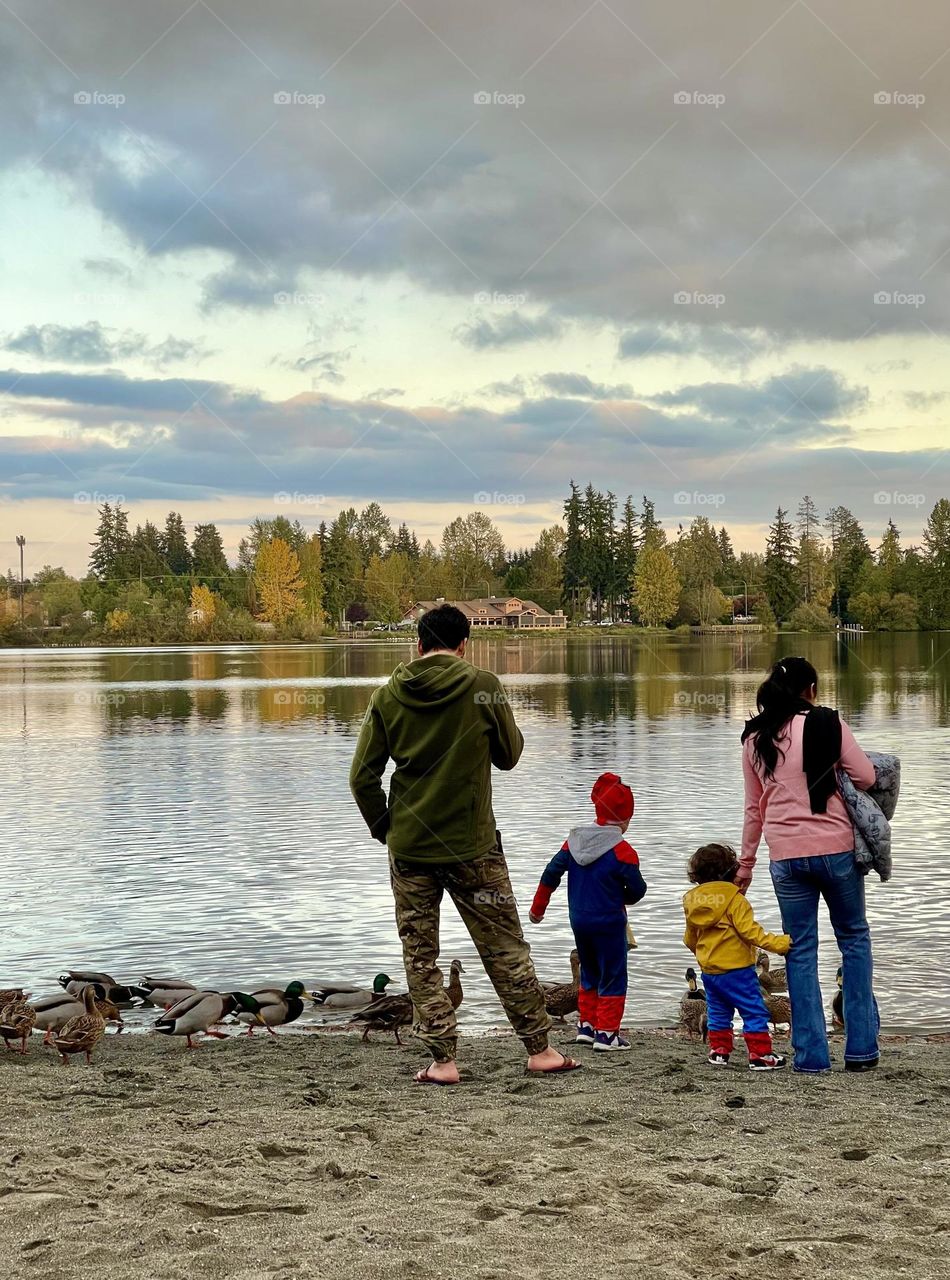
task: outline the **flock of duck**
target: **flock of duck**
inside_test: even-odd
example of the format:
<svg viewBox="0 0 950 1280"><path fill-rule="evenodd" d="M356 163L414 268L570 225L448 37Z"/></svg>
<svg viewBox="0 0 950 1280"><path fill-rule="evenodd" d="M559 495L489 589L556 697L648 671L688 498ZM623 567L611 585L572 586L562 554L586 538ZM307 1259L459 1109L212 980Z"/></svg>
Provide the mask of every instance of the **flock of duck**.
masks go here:
<svg viewBox="0 0 950 1280"><path fill-rule="evenodd" d="M767 952L759 952L756 967L760 988L768 1013L769 1021L776 1029L781 1025L791 1026L791 1005L788 993L786 967L772 968ZM699 1035L706 1040L706 996L699 986L695 969L689 967L686 971L687 989L680 1002L680 1028L691 1037ZM837 1028L844 1028L842 977L842 968L837 969L837 990L831 1005L832 1024Z"/></svg>
<svg viewBox="0 0 950 1280"><path fill-rule="evenodd" d="M266 987L247 992L202 989L185 980L145 976L135 984L122 984L106 973L70 970L59 977L61 992L33 1000L23 988L0 989L0 1036L11 1051L18 1041L22 1055L34 1030L44 1032L43 1044L53 1046L67 1066L72 1056L81 1055L89 1062L109 1023L122 1030L122 1008L147 1007L160 1011L153 1028L157 1033L183 1038L191 1049L195 1035L228 1038L218 1027L229 1016L246 1025L249 1037L258 1027L275 1036L277 1028L296 1021L304 1011L306 996L318 1010L347 1015L347 1021L361 1028L364 1042L372 1030L391 1033L401 1045L400 1032L413 1024L413 1003L408 993L386 993L393 980L384 971L376 975L370 987L338 982L319 983L308 993L302 981L291 981L283 987ZM773 1026L791 1023L785 968L772 969L764 951L756 962L759 981ZM571 982L542 983L547 1011L561 1020L576 1011L580 976L577 950L571 954ZM686 1034L706 1036L706 1002L694 969L686 970L687 989L680 1002L680 1027ZM456 959L451 962L447 993L455 1010L463 1003L462 962ZM844 1025L840 968L832 1012L834 1024Z"/></svg>

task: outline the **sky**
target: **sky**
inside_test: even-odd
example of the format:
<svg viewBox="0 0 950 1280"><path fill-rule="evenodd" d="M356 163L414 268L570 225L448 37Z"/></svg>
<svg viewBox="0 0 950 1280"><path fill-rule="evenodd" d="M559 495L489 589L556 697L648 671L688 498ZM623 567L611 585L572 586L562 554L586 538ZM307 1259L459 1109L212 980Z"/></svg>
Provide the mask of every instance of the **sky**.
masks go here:
<svg viewBox="0 0 950 1280"><path fill-rule="evenodd" d="M0 541L12 566L15 534L27 536L27 561L83 572L100 501L121 501L135 523L179 509L189 522L215 520L231 553L252 518L282 513L312 529L346 505L374 500L433 539L454 515L482 508L519 547L560 516L569 481L652 498L668 529L704 514L729 527L739 548L759 548L775 511L810 493L821 508L850 505L875 542L889 517L914 542L935 500L950 493L946 441L950 307L950 26L942 0L720 0L506 0L270 0L3 0L0 32Z"/></svg>

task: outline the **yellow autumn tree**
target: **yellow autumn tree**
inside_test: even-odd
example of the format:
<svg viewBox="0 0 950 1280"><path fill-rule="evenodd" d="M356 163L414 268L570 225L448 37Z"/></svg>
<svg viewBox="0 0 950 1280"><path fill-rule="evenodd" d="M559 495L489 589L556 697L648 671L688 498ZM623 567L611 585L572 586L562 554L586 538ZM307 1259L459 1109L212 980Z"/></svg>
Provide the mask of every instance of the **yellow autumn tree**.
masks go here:
<svg viewBox="0 0 950 1280"><path fill-rule="evenodd" d="M213 625L217 612L217 598L210 588L202 584L193 584L191 594L191 625L195 630L203 632L210 630Z"/></svg>
<svg viewBox="0 0 950 1280"><path fill-rule="evenodd" d="M274 538L260 548L255 561L254 578L257 593L260 617L276 625L286 622L299 608L300 596L305 584L300 575L300 563L297 555L287 542L280 538Z"/></svg>

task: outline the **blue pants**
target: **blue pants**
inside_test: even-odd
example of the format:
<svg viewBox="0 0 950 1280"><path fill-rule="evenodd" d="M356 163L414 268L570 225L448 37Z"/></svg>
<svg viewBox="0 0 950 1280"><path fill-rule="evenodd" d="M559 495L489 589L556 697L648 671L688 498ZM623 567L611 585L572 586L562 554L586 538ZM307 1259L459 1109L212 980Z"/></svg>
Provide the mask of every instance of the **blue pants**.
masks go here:
<svg viewBox="0 0 950 1280"><path fill-rule="evenodd" d="M731 1031L734 1014L737 1010L742 1019L744 1033L768 1033L769 1024L768 1013L762 995L755 967L750 966L722 974L703 974L702 979L707 999L708 1032Z"/></svg>
<svg viewBox="0 0 950 1280"><path fill-rule="evenodd" d="M625 918L614 922L587 925L571 921L580 963L579 1021L595 1026L596 1030L611 1032L619 1031L624 1012L627 987L627 947Z"/></svg>
<svg viewBox="0 0 950 1280"><path fill-rule="evenodd" d="M870 934L865 911L864 878L856 864L853 851L770 862L770 869L784 929L795 940L787 959L787 974L792 1013L792 1039L795 1071L813 1073L829 1070L831 1063L818 974L818 905L821 898L825 900L842 959L843 1000L846 1030L845 1061L868 1061L878 1057L879 1015L872 988L873 970Z"/></svg>

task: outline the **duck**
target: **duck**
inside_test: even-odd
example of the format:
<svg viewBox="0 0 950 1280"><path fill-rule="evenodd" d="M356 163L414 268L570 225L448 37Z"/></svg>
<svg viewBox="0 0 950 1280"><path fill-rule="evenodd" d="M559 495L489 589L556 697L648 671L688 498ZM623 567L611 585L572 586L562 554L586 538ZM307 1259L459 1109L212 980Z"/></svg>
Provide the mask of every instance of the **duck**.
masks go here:
<svg viewBox="0 0 950 1280"><path fill-rule="evenodd" d="M195 984L180 979L145 976L136 984L129 988L132 994L142 1000L145 1004L162 1007L166 1009L198 989Z"/></svg>
<svg viewBox="0 0 950 1280"><path fill-rule="evenodd" d="M410 994L398 994L381 997L362 1010L353 1014L349 1021L363 1026L362 1041L366 1041L371 1030L389 1031L395 1035L397 1045L402 1045L400 1030L411 1025L415 1016ZM449 984L446 990L453 1008L457 1009L463 1001L463 992L460 976L464 969L460 960L456 959L451 963Z"/></svg>
<svg viewBox="0 0 950 1280"><path fill-rule="evenodd" d="M579 953L576 948L571 951L570 960L572 979L570 983L541 983L547 1013L564 1021L568 1014L577 1010L580 975Z"/></svg>
<svg viewBox="0 0 950 1280"><path fill-rule="evenodd" d="M775 994L787 992L787 972L785 966L775 969L771 968L770 959L767 953L763 951L759 951L756 963L756 970L760 986L766 992Z"/></svg>
<svg viewBox="0 0 950 1280"><path fill-rule="evenodd" d="M217 1038L227 1038L225 1033L210 1031L211 1027L230 1014L242 1011L253 1015L255 1025L266 1025L256 999L247 993L237 991L226 993L207 990L197 990L183 998L166 1010L155 1024L155 1030L162 1034L185 1037L188 1048L193 1050L192 1036L201 1033Z"/></svg>
<svg viewBox="0 0 950 1280"><path fill-rule="evenodd" d="M301 998L305 992L304 984L298 981L293 981L284 988L265 988L253 990L250 994L259 1006L259 1014L243 1010L237 1011L237 1017L240 1022L248 1024L247 1036L252 1036L255 1025L260 1025L261 1019L270 1034L276 1036L275 1027L282 1026L292 1022L301 1016L304 1006Z"/></svg>
<svg viewBox="0 0 950 1280"><path fill-rule="evenodd" d="M310 991L311 998L316 1006L327 1009L355 1010L364 1008L385 995L387 986L394 980L382 971L375 976L371 989L366 989L350 984L323 984Z"/></svg>
<svg viewBox="0 0 950 1280"><path fill-rule="evenodd" d="M790 1000L787 994L775 994L763 990L762 994L768 1013L768 1019L775 1029L781 1024L785 1024L791 1027L791 1007Z"/></svg>
<svg viewBox="0 0 950 1280"><path fill-rule="evenodd" d="M13 1001L29 999L30 992L20 987L15 988L0 989L0 1009L7 1004Z"/></svg>
<svg viewBox="0 0 950 1280"><path fill-rule="evenodd" d="M105 1033L105 1020L98 1006L96 983L87 983L82 990L83 1012L69 1019L53 1037L53 1045L61 1055L64 1065L68 1067L70 1057L75 1054L84 1053L88 1065L91 1061L91 1054Z"/></svg>
<svg viewBox="0 0 950 1280"><path fill-rule="evenodd" d="M844 1020L843 989L843 969L839 966L836 974L837 990L833 998L832 1005L832 1022L834 1027L838 1029L843 1029L845 1025Z"/></svg>
<svg viewBox="0 0 950 1280"><path fill-rule="evenodd" d="M691 1038L699 1034L705 1042L707 1032L707 1005L705 993L699 986L696 970L690 966L685 973L687 988L681 999L679 1027Z"/></svg>
<svg viewBox="0 0 950 1280"><path fill-rule="evenodd" d="M54 1032L60 1032L70 1019L83 1015L85 1008L84 1000L71 996L66 991L38 999L31 1002L36 1015L34 1026L45 1032L43 1045L52 1043ZM106 1022L116 1023L120 1029L124 1024L118 1007L111 1002L97 996L96 1001L97 1008ZM95 993L97 984L91 984Z"/></svg>
<svg viewBox="0 0 950 1280"><path fill-rule="evenodd" d="M101 998L105 998L114 1004L131 1004L135 994L130 986L119 983L109 974L92 971L69 970L59 976L58 982L69 994L81 999L85 985L93 984L101 989L97 994Z"/></svg>
<svg viewBox="0 0 950 1280"><path fill-rule="evenodd" d="M9 1051L13 1047L11 1041L20 1040L20 1053L25 1055L27 1051L27 1042L36 1019L35 1011L22 995L6 1003L0 1010L0 1033Z"/></svg>

